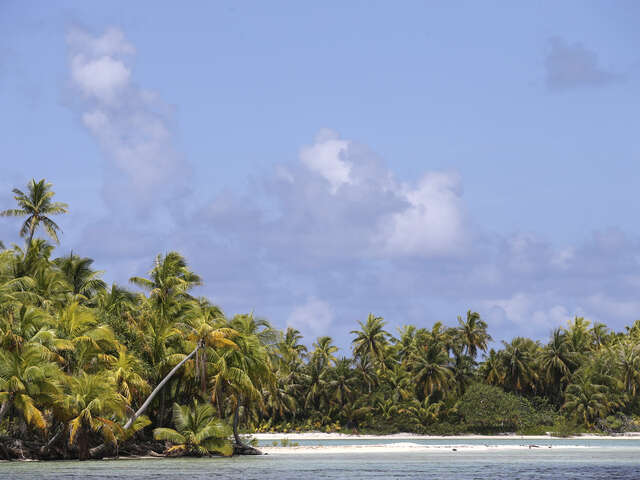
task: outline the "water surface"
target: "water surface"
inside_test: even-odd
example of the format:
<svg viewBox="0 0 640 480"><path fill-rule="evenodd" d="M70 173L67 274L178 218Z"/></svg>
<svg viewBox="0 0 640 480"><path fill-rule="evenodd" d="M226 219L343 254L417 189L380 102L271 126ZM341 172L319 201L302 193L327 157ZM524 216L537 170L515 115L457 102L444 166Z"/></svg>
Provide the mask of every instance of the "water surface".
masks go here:
<svg viewBox="0 0 640 480"><path fill-rule="evenodd" d="M510 450L486 452L470 451L407 452L328 454L283 454L255 457L188 459L162 459L38 462L16 462L0 464L0 478L21 480L32 479L56 480L61 479L121 480L151 479L179 479L200 480L241 478L251 480L319 479L420 478L455 480L478 479L586 479L622 479L637 480L640 476L640 449L620 446L615 448L555 449Z"/></svg>

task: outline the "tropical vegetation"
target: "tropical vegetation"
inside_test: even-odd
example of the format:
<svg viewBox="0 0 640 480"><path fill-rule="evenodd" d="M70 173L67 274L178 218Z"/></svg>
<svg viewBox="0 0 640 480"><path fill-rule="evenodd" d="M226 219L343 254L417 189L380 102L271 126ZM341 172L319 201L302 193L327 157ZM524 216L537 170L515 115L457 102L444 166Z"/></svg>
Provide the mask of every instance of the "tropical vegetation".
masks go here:
<svg viewBox="0 0 640 480"><path fill-rule="evenodd" d="M342 352L328 335L305 342L300 332L290 326L283 331L251 313L228 316L208 299L195 296L194 288L203 282L178 251L157 255L147 276L130 278L131 289L118 284L107 285L91 260L75 252L55 255L61 229L50 217L68 212L68 205L55 201L51 183L31 180L26 191L14 190L17 208L1 211L2 216L24 218L18 229L26 244L0 247L0 457L83 458L154 451L172 455L226 455L250 450L242 436L246 432L282 431L409 432L447 434L468 432L621 431L637 428L640 411L640 320L618 333L579 317L553 331L546 342L520 337L497 344L488 333L488 326L477 312L469 311L449 327L439 322L426 326L407 325L393 333L384 319L371 313L355 320L350 352Z"/></svg>

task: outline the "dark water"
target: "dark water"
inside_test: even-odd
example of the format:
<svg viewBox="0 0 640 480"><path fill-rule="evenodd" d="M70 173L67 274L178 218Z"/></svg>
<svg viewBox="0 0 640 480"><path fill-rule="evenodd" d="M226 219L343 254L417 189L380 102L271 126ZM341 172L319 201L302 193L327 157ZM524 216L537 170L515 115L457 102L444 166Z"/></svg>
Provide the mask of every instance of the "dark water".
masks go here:
<svg viewBox="0 0 640 480"><path fill-rule="evenodd" d="M245 457L201 459L167 459L67 462L0 463L0 479L89 479L93 480L114 479L188 479L192 480L229 479L283 480L288 479L359 479L382 478L386 479L415 478L456 480L461 479L496 479L500 480L535 479L623 479L640 480L640 449L616 447L583 449L544 449L480 452L432 452L426 453L410 452L327 454L284 454L256 457Z"/></svg>

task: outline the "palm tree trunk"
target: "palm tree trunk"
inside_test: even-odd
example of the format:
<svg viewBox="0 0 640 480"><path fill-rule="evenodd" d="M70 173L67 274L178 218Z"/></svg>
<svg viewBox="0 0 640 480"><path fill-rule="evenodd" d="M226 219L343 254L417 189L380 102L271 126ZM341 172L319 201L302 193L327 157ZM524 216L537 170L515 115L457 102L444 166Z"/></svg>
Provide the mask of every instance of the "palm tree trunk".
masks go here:
<svg viewBox="0 0 640 480"><path fill-rule="evenodd" d="M236 407L234 411L233 424L233 432L234 438L236 445L240 447L241 448L245 448L246 446L241 440L238 433L239 417L240 400L236 403Z"/></svg>
<svg viewBox="0 0 640 480"><path fill-rule="evenodd" d="M178 364L172 369L156 387L138 410L127 422L124 427L125 430L130 428L133 423L146 409L157 394L162 388L169 380L180 368L185 363L195 355L198 351L201 346L199 342L195 349Z"/></svg>
<svg viewBox="0 0 640 480"><path fill-rule="evenodd" d="M7 400L8 401L3 402L1 407L0 408L0 421L1 423L5 415L8 410L9 406L9 401Z"/></svg>
<svg viewBox="0 0 640 480"><path fill-rule="evenodd" d="M31 246L35 231L35 227L33 225L31 229L30 227L30 233L26 249L25 248L25 253L24 257L26 260L26 258L31 247Z"/></svg>

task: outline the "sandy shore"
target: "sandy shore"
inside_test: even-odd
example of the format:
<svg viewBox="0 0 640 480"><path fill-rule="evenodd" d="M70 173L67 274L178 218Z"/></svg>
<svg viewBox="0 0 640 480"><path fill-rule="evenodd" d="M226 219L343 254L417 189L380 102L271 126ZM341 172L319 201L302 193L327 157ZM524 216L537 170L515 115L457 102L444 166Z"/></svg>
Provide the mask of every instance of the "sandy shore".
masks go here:
<svg viewBox="0 0 640 480"><path fill-rule="evenodd" d="M383 440L387 441L392 440L449 440L452 444L463 442L466 440L480 440L484 439L491 440L505 439L538 440L554 438L548 435L526 436L517 435L513 434L509 435L471 435L449 436L439 436L421 435L409 433L400 433L388 435L360 435L337 433L306 432L304 433L258 433L251 435L261 441L278 441L285 438L291 441L308 440ZM614 436L592 435L586 434L570 438L587 440L591 439L606 440L619 440L640 439L640 432L634 432Z"/></svg>
<svg viewBox="0 0 640 480"><path fill-rule="evenodd" d="M398 443L394 444L366 445L316 446L274 447L259 447L262 452L269 455L296 454L334 454L357 453L375 454L412 452L425 454L450 452L454 453L469 452L496 452L510 450L535 450L562 449L587 449L591 447L575 446L553 446L529 444L517 445L471 445L457 444L453 443L449 445L426 445L407 443Z"/></svg>
<svg viewBox="0 0 640 480"><path fill-rule="evenodd" d="M530 436L508 435L493 436L479 435L449 436L428 436L405 433L389 435L351 435L347 434L310 432L311 433L269 433L255 434L254 437L264 443L286 439L292 442L303 440L367 440L374 441L378 440L386 443L362 445L309 445L280 447L282 446L259 446L260 450L270 455L289 454L332 454L355 453L378 453L411 452L427 454L431 453L456 452L497 452L509 450L547 450L551 448L556 449L588 449L593 447L577 445L537 445L536 441L554 438L549 436ZM581 440L617 440L640 439L640 434L627 434L622 436L581 435L573 438ZM508 445L490 445L491 440L519 440L523 443ZM441 445L427 445L409 442L411 440L443 440ZM488 444L464 444L469 440L487 440Z"/></svg>

